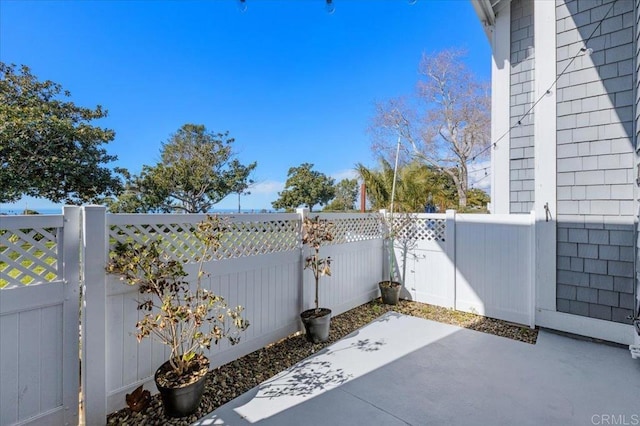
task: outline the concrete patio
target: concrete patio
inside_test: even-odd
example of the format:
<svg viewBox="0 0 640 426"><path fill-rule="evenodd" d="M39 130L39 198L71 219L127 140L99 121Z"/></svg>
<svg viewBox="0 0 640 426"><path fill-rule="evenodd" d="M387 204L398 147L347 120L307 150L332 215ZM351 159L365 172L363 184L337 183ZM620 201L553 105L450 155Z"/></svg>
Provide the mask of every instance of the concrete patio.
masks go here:
<svg viewBox="0 0 640 426"><path fill-rule="evenodd" d="M394 313L388 313L338 342L223 406L197 422L196 426L253 424L278 425L393 425L548 424L577 425L640 424L640 361L632 359L627 349L575 339L541 331L536 345L529 344L453 326Z"/></svg>

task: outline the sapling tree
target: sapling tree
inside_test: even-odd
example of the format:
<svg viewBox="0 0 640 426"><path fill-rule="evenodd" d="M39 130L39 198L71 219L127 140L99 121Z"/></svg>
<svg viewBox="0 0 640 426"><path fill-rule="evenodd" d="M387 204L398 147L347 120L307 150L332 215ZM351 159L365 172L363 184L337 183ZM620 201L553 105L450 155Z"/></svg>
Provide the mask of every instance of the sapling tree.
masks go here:
<svg viewBox="0 0 640 426"><path fill-rule="evenodd" d="M313 251L305 259L304 269L311 269L313 273L315 282L315 312L320 313L319 302L319 278L324 275L331 276L331 257L320 257L320 249L323 243L329 242L333 240L333 223L315 216L314 218L305 217L303 221L302 234L302 243Z"/></svg>

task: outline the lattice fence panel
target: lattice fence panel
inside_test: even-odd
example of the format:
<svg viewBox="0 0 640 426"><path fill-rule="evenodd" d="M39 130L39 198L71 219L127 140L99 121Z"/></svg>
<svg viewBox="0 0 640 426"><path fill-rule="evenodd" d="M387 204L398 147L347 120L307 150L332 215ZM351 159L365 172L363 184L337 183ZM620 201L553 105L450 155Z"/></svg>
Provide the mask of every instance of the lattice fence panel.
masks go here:
<svg viewBox="0 0 640 426"><path fill-rule="evenodd" d="M20 229L0 230L0 289L10 284L21 284L25 285L55 281L59 278L58 265L58 242L57 237L59 228L35 228L33 229Z"/></svg>
<svg viewBox="0 0 640 426"><path fill-rule="evenodd" d="M189 261L194 260L197 255L201 251L202 245L201 241L197 238L195 232L197 228L197 224L142 224L138 225L123 225L111 226L109 234L111 247L113 248L116 242L132 242L145 244L152 240L160 240L166 252L172 255L174 258Z"/></svg>
<svg viewBox="0 0 640 426"><path fill-rule="evenodd" d="M230 223L230 230L223 239L215 257L219 259L225 259L259 255L296 249L299 243L299 222L295 220L273 220L271 221L238 221ZM110 230L110 241L112 249L116 241L123 242L132 241L140 243L146 243L153 239L160 239L166 251L174 257L189 262L195 262L202 250L202 244L197 235L197 224L193 223L186 224L162 224L122 225L112 226Z"/></svg>
<svg viewBox="0 0 640 426"><path fill-rule="evenodd" d="M333 225L333 240L327 244L333 245L381 238L381 224L380 219L372 215L361 215L363 216L335 219L328 219Z"/></svg>
<svg viewBox="0 0 640 426"><path fill-rule="evenodd" d="M299 247L300 242L300 222L297 220L274 220L272 221L261 221L235 222L231 224L232 230L228 235L228 237L223 243L219 253L219 258L234 258L266 254L293 250Z"/></svg>
<svg viewBox="0 0 640 426"><path fill-rule="evenodd" d="M393 229L397 240L403 240L445 242L446 219L442 218L428 218L413 216L398 216L393 218Z"/></svg>

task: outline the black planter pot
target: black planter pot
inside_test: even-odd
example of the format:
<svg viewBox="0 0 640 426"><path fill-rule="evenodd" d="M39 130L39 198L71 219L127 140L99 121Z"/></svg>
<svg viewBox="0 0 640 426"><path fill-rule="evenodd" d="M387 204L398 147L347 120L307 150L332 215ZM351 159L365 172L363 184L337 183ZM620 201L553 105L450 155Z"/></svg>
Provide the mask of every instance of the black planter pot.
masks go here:
<svg viewBox="0 0 640 426"><path fill-rule="evenodd" d="M314 343L318 343L327 341L329 337L331 314L331 309L321 308L317 314L313 308L305 311L300 314L301 319L305 327L306 335L307 340Z"/></svg>
<svg viewBox="0 0 640 426"><path fill-rule="evenodd" d="M387 281L379 282L379 286L381 294L382 302L388 305L394 305L398 304L400 293L402 287L401 283Z"/></svg>
<svg viewBox="0 0 640 426"><path fill-rule="evenodd" d="M198 409L205 387L206 375L202 375L196 382L187 385L183 387L173 388L161 386L158 382L158 375L162 370L167 368L168 360L156 372L154 378L158 389L160 393L164 408L165 415L169 417L184 417L192 414Z"/></svg>

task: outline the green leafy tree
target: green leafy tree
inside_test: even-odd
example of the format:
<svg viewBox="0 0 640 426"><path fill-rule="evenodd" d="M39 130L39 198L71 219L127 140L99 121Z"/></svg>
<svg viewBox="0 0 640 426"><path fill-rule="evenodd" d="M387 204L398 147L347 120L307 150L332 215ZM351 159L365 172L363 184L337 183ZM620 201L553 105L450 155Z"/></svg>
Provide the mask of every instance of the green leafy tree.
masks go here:
<svg viewBox="0 0 640 426"><path fill-rule="evenodd" d="M335 198L322 210L331 211L348 211L354 209L354 205L357 200L358 192L358 183L357 179L343 179L335 185Z"/></svg>
<svg viewBox="0 0 640 426"><path fill-rule="evenodd" d="M104 166L118 158L107 153L103 146L114 139L115 133L111 130L91 125L92 121L108 116L99 104L95 109L80 107L67 100L71 95L59 84L49 80L41 81L25 65L19 68L0 62L0 202L14 202L24 195L45 198L54 202L77 204L100 201L102 197L117 194L121 189L121 183L114 171Z"/></svg>
<svg viewBox="0 0 640 426"><path fill-rule="evenodd" d="M117 198L109 197L104 201L109 211L113 213L155 213L170 212L170 209L162 208L161 205L164 198L159 198L153 193L143 193L140 189L144 184L141 178L135 175L132 175L126 170L121 171L123 189L120 193Z"/></svg>
<svg viewBox="0 0 640 426"><path fill-rule="evenodd" d="M109 212L114 213L147 213L148 211L142 207L141 201L138 192L133 185L133 183L129 180L124 185L123 191L117 197L109 197L104 200L104 202Z"/></svg>
<svg viewBox="0 0 640 426"><path fill-rule="evenodd" d="M254 180L250 178L250 175L257 165L256 161L246 166L242 165L237 159L233 159L230 165L233 175L231 187L231 194L237 194L238 200L238 213L241 213L241 196L251 194L248 190L253 183L254 185Z"/></svg>
<svg viewBox="0 0 640 426"><path fill-rule="evenodd" d="M244 191L249 184L248 175L256 166L256 162L244 167L234 157L232 146L234 139L229 137L227 133L217 133L209 132L204 125L185 124L161 147L161 161L154 166L144 165L140 175L130 177L127 181L123 195L111 205L113 211L150 211L167 212L174 211L188 213L205 213L229 194L239 191Z"/></svg>
<svg viewBox="0 0 640 426"><path fill-rule="evenodd" d="M335 195L334 180L319 171L312 170L314 164L304 163L298 167L291 167L288 171L288 177L283 191L278 193L279 199L271 203L274 209L294 209L300 206L306 206L311 212L316 204L326 205Z"/></svg>

